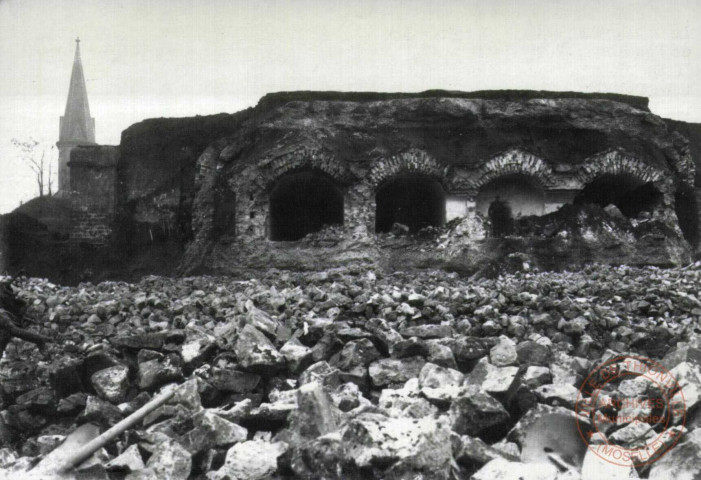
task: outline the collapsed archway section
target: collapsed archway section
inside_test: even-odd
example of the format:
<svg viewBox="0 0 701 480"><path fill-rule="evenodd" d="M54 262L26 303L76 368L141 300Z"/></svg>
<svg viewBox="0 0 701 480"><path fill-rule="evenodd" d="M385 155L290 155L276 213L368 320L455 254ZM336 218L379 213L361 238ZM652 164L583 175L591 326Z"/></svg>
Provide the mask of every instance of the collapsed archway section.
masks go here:
<svg viewBox="0 0 701 480"><path fill-rule="evenodd" d="M274 241L291 241L298 240L310 233L318 231L327 225L342 225L344 205L342 191L328 175L314 170L306 170L286 174L279 178L270 193L270 239Z"/></svg>
<svg viewBox="0 0 701 480"><path fill-rule="evenodd" d="M382 183L376 191L376 206L375 229L377 233L390 232L395 222L408 227L410 233L415 233L422 229L430 226L439 227L445 223L445 192L439 181L426 175L408 173L396 176Z"/></svg>
<svg viewBox="0 0 701 480"><path fill-rule="evenodd" d="M544 215L545 201L544 193L538 182L531 177L526 175L515 174L497 178L482 186L476 198L476 206L477 212L484 216L488 214L490 206L498 199L509 206L513 218L532 215Z"/></svg>
<svg viewBox="0 0 701 480"><path fill-rule="evenodd" d="M651 212L663 201L663 195L652 182L645 182L632 175L619 174L615 175L606 174L597 177L585 185L584 189L575 197L575 204L582 204L587 203L596 204L604 208L610 205L615 205L624 216L631 218L635 218L643 212Z"/></svg>

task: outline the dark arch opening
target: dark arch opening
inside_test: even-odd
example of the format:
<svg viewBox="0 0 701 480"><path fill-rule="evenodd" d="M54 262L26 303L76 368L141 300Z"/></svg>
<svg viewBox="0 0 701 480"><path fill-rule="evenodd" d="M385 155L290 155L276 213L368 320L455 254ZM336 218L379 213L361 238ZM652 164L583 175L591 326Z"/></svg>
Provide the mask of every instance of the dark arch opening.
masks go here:
<svg viewBox="0 0 701 480"><path fill-rule="evenodd" d="M699 225L698 206L694 190L687 186L680 186L675 194L675 212L679 221L679 225L685 238L692 246L696 246L699 241Z"/></svg>
<svg viewBox="0 0 701 480"><path fill-rule="evenodd" d="M393 178L385 182L376 190L376 218L375 229L377 233L390 232L393 225L397 223L407 226L410 233L415 233L428 226L440 227L445 223L445 193L443 188L437 180L421 174L405 174Z"/></svg>
<svg viewBox="0 0 701 480"><path fill-rule="evenodd" d="M300 171L285 175L277 182L270 195L270 239L276 241L291 241L298 240L310 233L318 231L326 225L343 224L343 194L332 179L326 175L316 171Z"/></svg>
<svg viewBox="0 0 701 480"><path fill-rule="evenodd" d="M574 203L577 204L590 203L605 207L609 205L614 205L627 217L632 218L637 217L642 211L652 212L662 199L662 193L651 183L645 183L633 177L624 175L603 175L590 182L576 197Z"/></svg>

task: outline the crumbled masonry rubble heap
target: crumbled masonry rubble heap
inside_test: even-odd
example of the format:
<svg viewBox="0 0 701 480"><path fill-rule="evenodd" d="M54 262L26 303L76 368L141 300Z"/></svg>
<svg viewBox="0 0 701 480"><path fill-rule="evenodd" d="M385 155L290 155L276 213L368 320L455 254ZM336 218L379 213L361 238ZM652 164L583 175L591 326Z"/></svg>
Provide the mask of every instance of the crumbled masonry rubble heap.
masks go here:
<svg viewBox="0 0 701 480"><path fill-rule="evenodd" d="M250 281L216 277L165 278L149 276L138 283L107 282L66 288L33 278L16 280L15 291L27 304L33 330L56 340L42 351L18 338L11 341L1 362L0 478L54 478L52 465L147 403L163 389L175 388L174 396L73 471L58 478L247 480L275 478L510 479L697 478L701 473L701 339L699 335L701 263L678 269L591 267L580 272L540 273L522 265L522 271L492 279L468 280L443 272L386 275L358 268L311 273L272 272ZM679 443L660 459L646 466L634 458L627 467L610 465L588 450L578 431L575 412L580 385L598 364L625 352L657 358L676 377L686 403L686 421L676 417L663 442L679 436ZM681 396L677 390L662 392L631 377L601 387L599 412L610 416L612 409L633 409L621 418L653 416L652 402L626 402L632 398L655 399L664 394ZM601 422L588 441L634 446L659 434L659 425ZM591 430L591 417L580 416L579 425Z"/></svg>

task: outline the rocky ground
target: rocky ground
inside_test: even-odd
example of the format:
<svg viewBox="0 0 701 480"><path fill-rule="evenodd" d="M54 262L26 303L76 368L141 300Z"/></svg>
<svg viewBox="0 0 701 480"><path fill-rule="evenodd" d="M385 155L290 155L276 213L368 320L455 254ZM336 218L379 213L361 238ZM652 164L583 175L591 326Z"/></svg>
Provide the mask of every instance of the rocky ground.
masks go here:
<svg viewBox="0 0 701 480"><path fill-rule="evenodd" d="M65 287L34 278L16 280L15 290L27 303L31 329L56 339L42 350L17 338L8 345L1 363L0 475L9 478L51 478L67 454L133 413L161 392L174 390L174 396L62 478L156 479L373 478L402 479L522 478L526 479L701 478L701 339L699 335L701 263L678 269L591 267L575 273L539 273L522 264L520 272L491 279L467 279L443 272L386 275L363 269L333 270L321 273L270 272L261 278L246 281L216 277L167 278L149 277L137 283L108 282ZM611 401L577 417L579 388L600 363L627 352L659 359L678 381L665 390L629 378L602 386L599 393ZM625 398L669 399L666 409L684 397L687 417L675 414L668 425L629 423L597 425L598 433L588 436L594 411L620 408ZM661 434L662 442L680 441L665 456L651 464L637 457L626 466L611 466L588 449L581 434L593 444L606 441L630 448Z"/></svg>

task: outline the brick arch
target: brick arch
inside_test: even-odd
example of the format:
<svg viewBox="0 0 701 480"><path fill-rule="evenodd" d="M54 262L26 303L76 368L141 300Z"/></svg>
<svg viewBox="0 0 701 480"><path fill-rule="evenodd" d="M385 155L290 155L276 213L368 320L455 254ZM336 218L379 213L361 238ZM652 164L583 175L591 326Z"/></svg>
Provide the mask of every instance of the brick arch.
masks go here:
<svg viewBox="0 0 701 480"><path fill-rule="evenodd" d="M367 177L366 181L374 190L385 181L403 173L416 173L425 175L437 179L445 188L448 182L447 178L449 170L449 166L445 165L434 158L424 151L417 149L412 149L388 158L383 158L374 165Z"/></svg>
<svg viewBox="0 0 701 480"><path fill-rule="evenodd" d="M580 168L577 175L583 186L584 185L603 175L624 175L632 177L644 183L658 183L666 179L665 172L642 161L631 154L621 149L615 149L597 154L588 158Z"/></svg>
<svg viewBox="0 0 701 480"><path fill-rule="evenodd" d="M494 156L483 165L476 173L469 183L469 187L475 191L492 181L504 176L513 175L524 175L535 178L542 187L546 187L552 185L552 168L547 162L539 157L520 149L512 149Z"/></svg>
<svg viewBox="0 0 701 480"><path fill-rule="evenodd" d="M336 181L342 184L347 184L352 182L355 178L348 168L336 159L335 156L321 149L313 148L302 148L284 154L271 159L263 159L259 164L259 169L263 178L263 182L267 188L272 188L276 181L286 174L298 170L307 168L323 172Z"/></svg>

